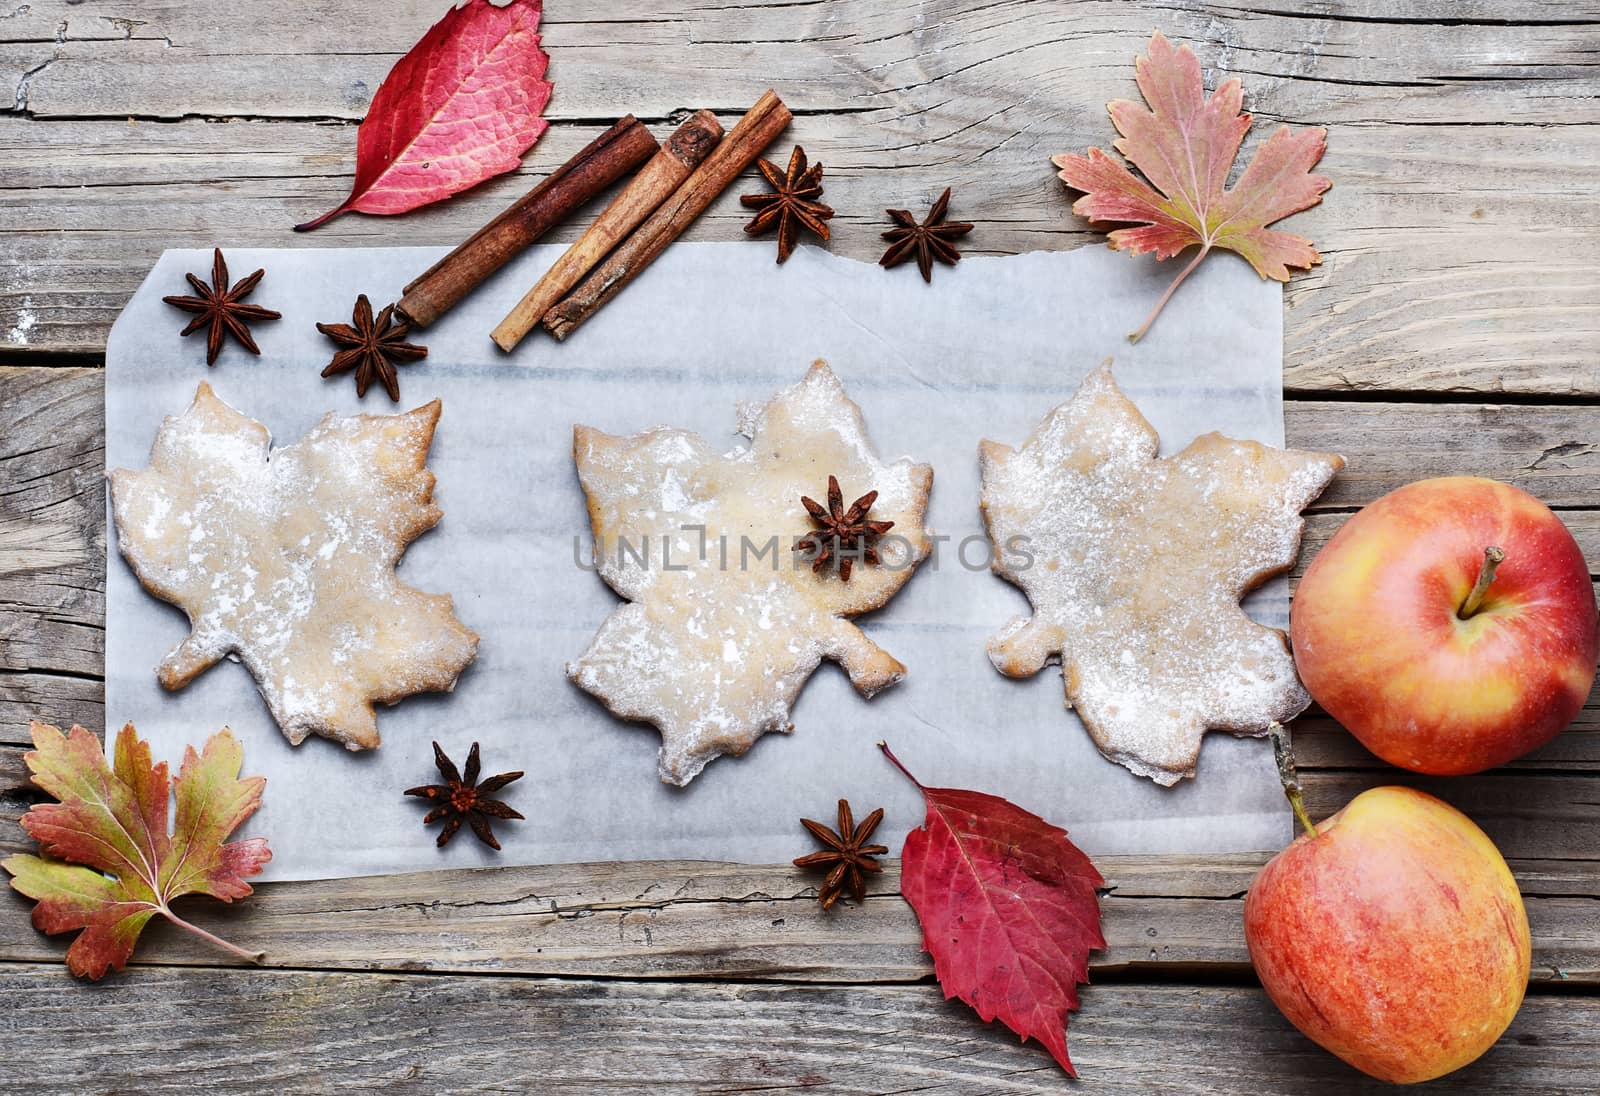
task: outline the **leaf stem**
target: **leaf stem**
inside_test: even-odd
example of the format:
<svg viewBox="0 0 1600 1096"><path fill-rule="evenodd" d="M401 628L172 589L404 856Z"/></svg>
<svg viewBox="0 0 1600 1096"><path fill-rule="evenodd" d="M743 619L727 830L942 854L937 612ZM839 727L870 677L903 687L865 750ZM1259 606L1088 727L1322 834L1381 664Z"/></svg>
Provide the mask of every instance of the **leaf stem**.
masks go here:
<svg viewBox="0 0 1600 1096"><path fill-rule="evenodd" d="M1128 335L1129 343L1137 343L1147 332L1177 289L1207 255L1211 247L1209 243L1202 247L1195 257L1170 284L1153 309L1138 330Z"/></svg>
<svg viewBox="0 0 1600 1096"><path fill-rule="evenodd" d="M1505 553L1498 547L1491 546L1484 549L1484 560L1474 586L1460 607L1457 614L1458 618L1464 620L1471 618L1481 607L1490 586L1494 580L1497 568L1505 560Z"/></svg>
<svg viewBox="0 0 1600 1096"><path fill-rule="evenodd" d="M169 907L163 906L160 910L166 918L177 926L202 938L215 946L249 962L259 964L264 956L265 952L250 952L230 943L215 935L185 920L174 913Z"/></svg>
<svg viewBox="0 0 1600 1096"><path fill-rule="evenodd" d="M1298 781L1289 730L1275 720L1269 727L1269 734L1272 740L1275 760L1281 782L1294 814L1309 836L1318 837L1318 830L1305 809L1301 787Z"/></svg>
<svg viewBox="0 0 1600 1096"><path fill-rule="evenodd" d="M317 228L350 209L350 202L348 201L310 221L292 226L294 232L301 233L310 231Z"/></svg>
<svg viewBox="0 0 1600 1096"><path fill-rule="evenodd" d="M922 784L917 779L895 755L890 749L885 741L881 740L876 744L886 757L920 790L926 790Z"/></svg>

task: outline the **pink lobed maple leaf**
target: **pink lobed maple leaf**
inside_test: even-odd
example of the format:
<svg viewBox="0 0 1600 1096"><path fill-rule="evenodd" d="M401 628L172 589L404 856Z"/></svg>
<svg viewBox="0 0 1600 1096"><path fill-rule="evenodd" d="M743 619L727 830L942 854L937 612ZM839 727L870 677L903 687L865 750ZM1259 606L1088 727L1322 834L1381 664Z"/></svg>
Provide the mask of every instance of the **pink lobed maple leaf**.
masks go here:
<svg viewBox="0 0 1600 1096"><path fill-rule="evenodd" d="M245 877L259 873L272 856L264 838L225 843L225 838L259 807L264 778L238 779L243 749L227 730L212 736L199 753L187 747L177 779L169 784L167 763L153 764L150 747L128 723L118 735L111 765L95 735L76 725L67 736L54 727L36 721L30 726L35 748L23 757L36 784L60 802L33 806L21 823L50 859L20 853L1 862L16 890L37 901L32 918L35 928L51 934L83 929L66 953L71 972L94 979L123 968L148 920L157 915L245 959L259 958L182 919L171 910L171 901L186 894L206 894L228 902L253 893ZM175 829L168 832L169 796L176 793Z"/></svg>
<svg viewBox="0 0 1600 1096"><path fill-rule="evenodd" d="M902 893L918 917L945 997L960 997L987 1022L998 1019L1025 1040L1036 1037L1069 1075L1077 1076L1067 1054L1067 1014L1080 1006L1076 986L1087 981L1089 951L1104 948L1097 891L1105 882L1086 855L1068 840L1066 831L1001 798L973 791L924 787L881 741L878 748L923 792L928 810L923 826L907 834L902 853Z"/></svg>
<svg viewBox="0 0 1600 1096"><path fill-rule="evenodd" d="M542 15L542 0L514 0L500 8L484 0L474 0L447 13L393 68L377 92L359 130L356 173L351 197L330 212L296 227L296 231L308 231L349 210L385 215L402 213L452 195L518 167L522 154L542 136L549 123L541 116L552 89L544 77L549 62L537 31Z"/></svg>
<svg viewBox="0 0 1600 1096"><path fill-rule="evenodd" d="M1085 155L1065 154L1051 158L1064 182L1083 193L1072 210L1092 221L1128 224L1109 233L1108 245L1135 255L1153 251L1163 261L1196 244L1201 250L1173 281L1130 341L1136 341L1147 331L1176 289L1214 247L1231 250L1246 258L1262 277L1287 282L1290 268L1309 268L1322 260L1309 240L1265 226L1318 203L1332 182L1310 172L1326 150L1326 129L1280 127L1264 142L1231 190L1225 183L1253 118L1242 112L1242 84L1236 77L1223 82L1208 99L1204 93L1200 63L1188 46L1176 47L1158 31L1150 42L1148 55L1136 60L1136 81L1148 107L1125 99L1107 104L1120 138L1113 147L1143 174L1143 180L1096 147Z"/></svg>

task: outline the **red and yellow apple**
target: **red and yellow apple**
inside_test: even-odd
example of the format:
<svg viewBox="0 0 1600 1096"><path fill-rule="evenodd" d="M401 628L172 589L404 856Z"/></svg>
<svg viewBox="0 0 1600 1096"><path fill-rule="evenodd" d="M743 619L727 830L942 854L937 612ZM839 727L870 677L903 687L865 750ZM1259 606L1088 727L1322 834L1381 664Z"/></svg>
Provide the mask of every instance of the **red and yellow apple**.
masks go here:
<svg viewBox="0 0 1600 1096"><path fill-rule="evenodd" d="M1291 607L1291 642L1298 671L1312 697L1371 751L1393 765L1435 775L1471 774L1517 758L1555 737L1579 712L1594 682L1600 637L1595 596L1582 552L1561 520L1537 499L1515 487L1476 477L1422 480L1389 493L1350 518L1310 564ZM1485 558L1490 548L1504 558L1496 564Z"/></svg>
<svg viewBox="0 0 1600 1096"><path fill-rule="evenodd" d="M1503 859L1489 838L1463 814L1432 796L1403 787L1381 787L1362 793L1310 835L1303 835L1261 869L1245 902L1245 933L1253 965L1269 996L1290 1021L1315 1042L1369 1075L1398 1084L1426 1081L1469 1064L1493 1044L1515 1016L1524 995L1530 968L1530 934L1521 895Z"/></svg>

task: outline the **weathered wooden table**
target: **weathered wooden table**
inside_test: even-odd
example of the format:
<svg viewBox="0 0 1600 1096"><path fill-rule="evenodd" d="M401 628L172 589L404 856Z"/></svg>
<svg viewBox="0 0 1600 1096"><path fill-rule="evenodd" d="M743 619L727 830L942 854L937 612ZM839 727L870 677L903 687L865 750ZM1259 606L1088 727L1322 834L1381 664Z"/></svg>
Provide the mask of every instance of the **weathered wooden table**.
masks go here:
<svg viewBox="0 0 1600 1096"><path fill-rule="evenodd" d="M441 13L444 0L13 0L0 5L0 70L14 95L0 126L0 854L25 847L15 820L35 798L20 762L30 717L102 728L103 597L102 354L111 321L166 246L452 244L626 111L661 129L701 105L732 117L771 83L796 110L790 136L827 165L838 252L873 259L883 207L923 205L950 183L975 251L1097 246L1047 166L1050 154L1108 142L1107 99L1133 95L1130 62L1155 27L1194 45L1208 72L1241 75L1259 132L1281 121L1329 126L1329 196L1289 226L1317 241L1325 262L1286 290L1286 421L1292 445L1343 452L1350 465L1310 516L1307 558L1354 508L1407 481L1444 472L1488 475L1526 487L1562 512L1592 560L1600 561L1600 8L1598 0L1364 0L1259 4L1045 0L549 2L553 126L519 176L401 219L342 218L308 239L287 231L347 193L358 119L387 69ZM268 952L254 969L153 926L130 971L96 986L74 984L59 961L65 943L33 932L21 897L0 894L0 1090L22 1092L322 1090L754 1090L1056 1092L1072 1087L1044 1052L941 998L892 867L865 906L820 913L808 878L785 866L634 862L263 886L240 910L194 901L194 919ZM1266 854L1216 858L1107 858L1106 937L1069 1037L1086 1091L1351 1093L1366 1082L1288 1027L1252 979L1240 931L1242 897ZM1524 888L1535 941L1533 988L1498 1047L1437 1090L1476 1094L1595 1091L1600 1066L1600 720L1595 703L1549 747L1504 769L1464 780L1419 780L1382 766L1324 717L1299 723L1312 814L1330 814L1361 788L1395 780L1424 787L1463 808L1498 841ZM691 232L692 239L735 239L744 217L728 195Z"/></svg>

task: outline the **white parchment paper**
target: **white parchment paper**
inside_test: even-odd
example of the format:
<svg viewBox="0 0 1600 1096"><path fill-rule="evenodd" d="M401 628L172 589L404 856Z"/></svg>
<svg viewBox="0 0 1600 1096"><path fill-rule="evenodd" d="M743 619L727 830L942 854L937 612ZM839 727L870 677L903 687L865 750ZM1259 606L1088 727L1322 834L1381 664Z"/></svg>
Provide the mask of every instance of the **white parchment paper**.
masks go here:
<svg viewBox="0 0 1600 1096"><path fill-rule="evenodd" d="M532 248L438 325L416 334L431 356L401 369L402 404L395 409L377 385L359 402L350 378L319 379L333 349L313 323L346 321L358 292L381 306L443 249L226 250L233 277L268 271L252 300L283 312L282 321L257 325L260 359L230 345L213 369L205 368L203 335L176 337L187 317L160 300L186 291L184 271L210 273L209 251L167 251L118 320L108 344L107 466L143 467L161 418L184 410L201 380L288 445L327 412L389 412L441 397L445 406L430 459L444 520L410 548L399 570L404 582L453 595L459 617L482 636L481 652L451 695L417 697L380 712L381 748L358 755L316 738L295 749L281 736L242 665L221 663L176 695L159 688L153 667L188 631L181 612L144 594L112 542L108 547L106 715L113 728L131 719L167 760L227 724L245 743L245 772L268 777L263 807L243 832L271 839L270 879L323 878L471 865L667 858L779 862L811 849L798 817L832 819L837 797L888 811L881 833L892 848L924 815L919 795L874 749L883 737L924 782L998 793L1067 828L1088 853L1274 850L1289 840L1290 824L1265 740L1208 735L1196 779L1166 790L1101 758L1064 700L1053 669L1024 682L1001 678L985 657L985 639L1027 604L1020 592L987 571L963 567L955 546L979 533L977 444L983 436L1017 445L1100 359L1115 357L1117 377L1174 451L1208 429L1281 445L1281 290L1224 254L1202 265L1143 343L1125 341L1176 269L1094 248L1000 258L971 256L924 285L910 266L888 272L804 246L780 269L767 243L678 244L564 345L537 334L508 357L486 335L560 250ZM911 671L905 682L866 702L830 662L811 679L794 712L794 734L766 736L746 757L717 759L685 790L657 781L655 728L618 721L563 676L562 663L582 652L617 597L588 569L589 527L569 448L576 421L621 434L670 423L734 447L735 407L798 380L815 357L828 359L864 412L879 453L930 462L936 471L928 527L951 539L886 608L858 622ZM506 851L496 856L465 831L442 852L403 788L434 781L431 739L461 762L476 739L487 771L527 770L504 794L529 820L495 824ZM1252 614L1282 627L1288 602L1281 581L1251 598Z"/></svg>

